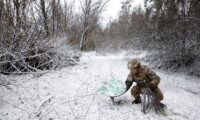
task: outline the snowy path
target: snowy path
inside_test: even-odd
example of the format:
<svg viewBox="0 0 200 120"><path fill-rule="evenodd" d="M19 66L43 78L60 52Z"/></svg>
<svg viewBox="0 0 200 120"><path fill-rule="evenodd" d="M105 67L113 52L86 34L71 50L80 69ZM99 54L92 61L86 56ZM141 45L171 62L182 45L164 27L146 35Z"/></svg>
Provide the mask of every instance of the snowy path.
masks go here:
<svg viewBox="0 0 200 120"><path fill-rule="evenodd" d="M144 115L141 111L141 105L132 105L131 102L133 99L129 92L117 99L123 100L123 103L119 105L113 105L108 97L103 96L97 92L102 80L108 79L114 77L124 80L126 79L128 72L126 64L129 58L122 55L114 56L98 56L93 53L84 53L79 64L75 67L62 69L62 70L50 72L42 76L33 75L19 76L9 78L13 80L10 86L13 90L8 90L2 87L0 89L0 120L112 120L164 120L199 120L200 116L200 82L199 78L191 77L178 74L167 73L162 71L155 71L162 78L160 87L163 92L165 97L163 102L169 107L169 111L167 116L158 115L151 113ZM144 55L140 55L141 58Z"/></svg>

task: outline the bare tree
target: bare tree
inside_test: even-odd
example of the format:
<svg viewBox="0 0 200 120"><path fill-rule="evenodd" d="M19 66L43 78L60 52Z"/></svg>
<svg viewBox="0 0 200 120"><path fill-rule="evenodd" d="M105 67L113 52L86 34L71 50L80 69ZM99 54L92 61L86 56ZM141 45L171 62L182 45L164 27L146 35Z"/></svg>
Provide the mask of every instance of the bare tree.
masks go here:
<svg viewBox="0 0 200 120"><path fill-rule="evenodd" d="M45 4L45 0L40 0L41 9L43 17L44 28L46 32L46 36L49 36L50 35L48 26L47 15Z"/></svg>
<svg viewBox="0 0 200 120"><path fill-rule="evenodd" d="M90 28L96 24L97 24L99 17L99 16L102 12L109 0L83 0L79 0L80 3L83 16L83 20L82 27L83 27L82 31L82 35L80 43L80 50L82 51L87 43L88 39L88 34L89 34L88 32Z"/></svg>
<svg viewBox="0 0 200 120"><path fill-rule="evenodd" d="M55 21L54 23L55 19L55 10L56 12L55 8L56 10L55 4L55 0L52 0L52 23L53 23L52 27L53 31L53 35L54 35L55 29Z"/></svg>
<svg viewBox="0 0 200 120"><path fill-rule="evenodd" d="M20 20L20 6L21 2L18 0L13 0L15 8L15 13L16 11L15 15L16 13L16 26L19 26Z"/></svg>
<svg viewBox="0 0 200 120"><path fill-rule="evenodd" d="M124 0L124 1L120 3L122 4L121 8L119 20L121 33L123 34L123 37L128 37L128 28L130 25L130 15L131 9L130 11L131 5L131 0Z"/></svg>

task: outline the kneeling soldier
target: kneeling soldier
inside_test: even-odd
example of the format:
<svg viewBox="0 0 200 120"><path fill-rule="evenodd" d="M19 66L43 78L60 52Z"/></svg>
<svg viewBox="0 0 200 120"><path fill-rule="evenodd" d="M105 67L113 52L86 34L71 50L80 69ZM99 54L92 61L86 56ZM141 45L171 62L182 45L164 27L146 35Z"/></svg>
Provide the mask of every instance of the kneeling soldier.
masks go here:
<svg viewBox="0 0 200 120"><path fill-rule="evenodd" d="M160 82L160 77L148 67L141 64L138 60L134 59L128 62L128 68L130 71L130 72L126 81L126 86L129 87L131 86L133 82L136 82L136 86L135 86L131 89L131 93L135 99L132 103L135 104L141 103L141 100L140 95L145 86L144 85L142 81L145 81L147 86L150 88L155 95L155 96L160 103L160 105L164 107L165 105L159 101L163 100L163 94L159 88L158 89L158 85Z"/></svg>

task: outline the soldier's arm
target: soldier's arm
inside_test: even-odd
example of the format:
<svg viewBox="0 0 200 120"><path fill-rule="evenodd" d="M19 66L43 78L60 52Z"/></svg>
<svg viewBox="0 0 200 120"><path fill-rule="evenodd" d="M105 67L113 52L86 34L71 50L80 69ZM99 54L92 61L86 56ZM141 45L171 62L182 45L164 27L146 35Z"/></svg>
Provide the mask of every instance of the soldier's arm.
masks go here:
<svg viewBox="0 0 200 120"><path fill-rule="evenodd" d="M131 74L129 74L125 82L126 86L127 90L128 89L132 86L133 82L133 80Z"/></svg>
<svg viewBox="0 0 200 120"><path fill-rule="evenodd" d="M153 71L149 68L147 68L146 74L149 79L151 80L150 85L150 86L155 87L160 83L160 77Z"/></svg>

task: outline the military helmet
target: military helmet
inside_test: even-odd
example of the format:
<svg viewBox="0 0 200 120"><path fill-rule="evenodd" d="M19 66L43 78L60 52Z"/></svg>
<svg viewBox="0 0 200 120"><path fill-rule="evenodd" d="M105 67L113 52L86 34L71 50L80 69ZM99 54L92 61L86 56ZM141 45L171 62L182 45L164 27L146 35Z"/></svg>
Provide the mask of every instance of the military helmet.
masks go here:
<svg viewBox="0 0 200 120"><path fill-rule="evenodd" d="M129 70L131 70L133 68L140 68L141 64L137 59L132 59L130 62L129 60L127 65Z"/></svg>

